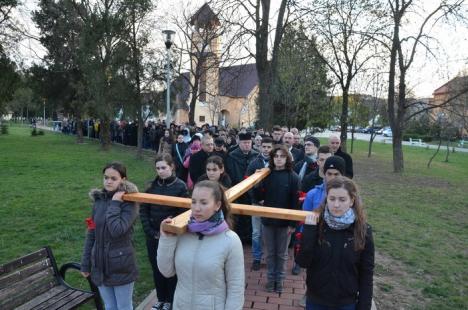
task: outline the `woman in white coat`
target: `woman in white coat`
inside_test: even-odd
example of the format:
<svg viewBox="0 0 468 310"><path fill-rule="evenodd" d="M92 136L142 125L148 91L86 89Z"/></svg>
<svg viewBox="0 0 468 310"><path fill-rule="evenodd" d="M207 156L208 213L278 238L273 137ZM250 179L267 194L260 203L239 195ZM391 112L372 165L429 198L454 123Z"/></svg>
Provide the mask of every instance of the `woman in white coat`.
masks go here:
<svg viewBox="0 0 468 310"><path fill-rule="evenodd" d="M164 276L169 277L177 274L178 280L173 303L173 310L238 310L242 309L244 302L245 277L243 251L241 242L237 234L231 230L230 207L223 190L218 182L208 181L201 181L195 185L192 195L191 217L188 226L188 232L179 236L172 235L164 231L161 224L161 235L157 255L157 262L159 269ZM172 219L166 219L162 223L171 223Z"/></svg>

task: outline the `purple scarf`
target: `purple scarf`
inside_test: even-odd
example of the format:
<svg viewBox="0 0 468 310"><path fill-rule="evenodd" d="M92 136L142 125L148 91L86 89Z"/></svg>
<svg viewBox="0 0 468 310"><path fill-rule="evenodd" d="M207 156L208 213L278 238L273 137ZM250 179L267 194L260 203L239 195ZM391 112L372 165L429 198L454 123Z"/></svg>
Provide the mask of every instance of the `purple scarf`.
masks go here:
<svg viewBox="0 0 468 310"><path fill-rule="evenodd" d="M188 225L188 231L194 233L199 233L203 235L214 235L225 231L229 228L224 218L223 212L220 210L207 220L202 222L197 222L191 215Z"/></svg>

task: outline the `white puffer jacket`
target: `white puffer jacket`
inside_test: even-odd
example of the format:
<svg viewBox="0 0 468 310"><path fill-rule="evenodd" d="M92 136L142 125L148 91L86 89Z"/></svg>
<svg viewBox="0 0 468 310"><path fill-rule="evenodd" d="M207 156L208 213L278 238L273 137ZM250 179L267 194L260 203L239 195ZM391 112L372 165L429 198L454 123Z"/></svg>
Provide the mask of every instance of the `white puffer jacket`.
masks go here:
<svg viewBox="0 0 468 310"><path fill-rule="evenodd" d="M238 310L242 309L244 302L245 276L243 251L241 242L237 234L230 229L222 233L210 236L199 237L199 235L192 233L186 233L180 236L161 236L157 252L157 260L158 268L165 277L170 277L176 274L178 279L173 305L173 310Z"/></svg>

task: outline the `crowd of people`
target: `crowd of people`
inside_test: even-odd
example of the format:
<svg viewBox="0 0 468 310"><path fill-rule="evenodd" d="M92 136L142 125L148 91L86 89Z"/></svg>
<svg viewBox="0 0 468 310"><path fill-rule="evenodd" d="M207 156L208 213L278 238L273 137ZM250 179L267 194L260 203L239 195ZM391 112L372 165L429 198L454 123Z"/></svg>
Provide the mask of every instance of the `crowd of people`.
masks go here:
<svg viewBox="0 0 468 310"><path fill-rule="evenodd" d="M122 193L136 191L128 181L125 167L118 163L112 163L103 168L104 188L91 193L94 203L92 215L88 220L88 229L82 261L82 275L90 277L98 287L107 309L133 310L131 303L133 287L137 274L134 249L131 242L132 228L139 215L146 239L148 258L151 265L158 301L151 309L158 310L181 309L242 309L244 302L245 275L242 244L252 243L252 270L256 271L262 268L262 260L266 261L265 291L283 293L286 272L297 274L305 267L307 290L303 300L306 309L371 309L374 250L371 227L367 223L360 196L353 178L353 163L350 155L341 150L339 137L331 135L327 145L321 145L320 140L313 136L300 137L298 129L274 126L271 132L243 128L237 131L207 126L196 129L176 125L164 130L160 139L154 164L155 177L146 190L147 193L177 197L192 197L191 213L187 233L177 236L164 230L164 224L168 224L184 210L162 205L129 203L122 200ZM303 222L248 216L232 216L224 191L266 166L271 174L234 202L256 206L313 211ZM290 245L294 247L294 268L290 271L286 270Z"/></svg>

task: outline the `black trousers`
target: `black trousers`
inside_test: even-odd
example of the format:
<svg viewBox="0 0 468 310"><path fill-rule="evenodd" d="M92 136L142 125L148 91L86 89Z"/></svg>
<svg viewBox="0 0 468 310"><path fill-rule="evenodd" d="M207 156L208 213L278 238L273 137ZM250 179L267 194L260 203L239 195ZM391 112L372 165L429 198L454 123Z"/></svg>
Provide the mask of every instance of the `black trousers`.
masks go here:
<svg viewBox="0 0 468 310"><path fill-rule="evenodd" d="M153 272L153 278L158 299L158 301L163 302L167 302L172 303L173 301L175 291L177 282L177 278L176 276L169 278L164 277L158 269L157 264L156 258L159 241L159 239L150 238L146 238L146 242L148 255L152 268Z"/></svg>

